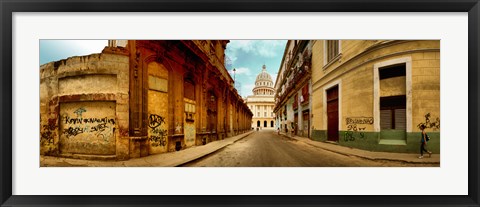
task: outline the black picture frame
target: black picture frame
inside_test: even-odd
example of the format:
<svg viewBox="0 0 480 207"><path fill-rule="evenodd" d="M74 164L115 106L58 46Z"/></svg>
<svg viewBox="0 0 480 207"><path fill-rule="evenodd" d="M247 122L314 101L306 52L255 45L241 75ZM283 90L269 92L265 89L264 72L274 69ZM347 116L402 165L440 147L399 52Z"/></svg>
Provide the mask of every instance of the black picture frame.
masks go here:
<svg viewBox="0 0 480 207"><path fill-rule="evenodd" d="M1 119L0 130L1 167L0 186L0 203L4 206L106 206L258 206L271 206L275 205L292 206L365 206L380 205L403 206L480 206L479 181L479 127L478 123L479 63L479 16L480 6L478 0L413 0L409 1L389 0L378 1L374 0L305 0L301 1L289 0L259 0L253 1L233 0L229 1L213 0L145 0L141 1L127 0L87 0L83 1L75 0L70 1L60 0L0 0L1 19L0 46L1 79L0 84L0 115ZM167 196L93 196L89 195L75 196L38 196L12 195L12 69L12 18L13 12L468 12L468 109L468 159L468 195L462 196L451 195L445 196L269 196ZM417 185L411 187L421 187Z"/></svg>

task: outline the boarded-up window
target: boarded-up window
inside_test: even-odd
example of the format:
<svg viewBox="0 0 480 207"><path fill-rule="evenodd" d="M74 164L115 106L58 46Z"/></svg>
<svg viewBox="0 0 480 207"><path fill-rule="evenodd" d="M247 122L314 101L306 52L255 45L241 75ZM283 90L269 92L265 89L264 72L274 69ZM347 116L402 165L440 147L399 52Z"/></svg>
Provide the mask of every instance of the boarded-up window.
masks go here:
<svg viewBox="0 0 480 207"><path fill-rule="evenodd" d="M184 83L184 97L191 100L195 100L195 86L193 82L194 81L189 80L185 80Z"/></svg>

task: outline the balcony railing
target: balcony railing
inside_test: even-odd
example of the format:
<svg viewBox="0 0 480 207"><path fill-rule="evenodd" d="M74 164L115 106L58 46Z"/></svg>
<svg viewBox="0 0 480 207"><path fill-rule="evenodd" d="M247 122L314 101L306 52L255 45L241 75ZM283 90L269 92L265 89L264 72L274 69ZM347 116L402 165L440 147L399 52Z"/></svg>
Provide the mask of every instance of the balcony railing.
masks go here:
<svg viewBox="0 0 480 207"><path fill-rule="evenodd" d="M280 102L285 99L290 92L297 87L299 83L306 79L310 78L311 70L311 63L310 59L305 59L300 67L294 69L292 74L293 78L289 81L286 82L287 86L285 91L283 93L279 93L278 96L278 100L279 98ZM306 99L304 96L304 101L308 101L308 96Z"/></svg>

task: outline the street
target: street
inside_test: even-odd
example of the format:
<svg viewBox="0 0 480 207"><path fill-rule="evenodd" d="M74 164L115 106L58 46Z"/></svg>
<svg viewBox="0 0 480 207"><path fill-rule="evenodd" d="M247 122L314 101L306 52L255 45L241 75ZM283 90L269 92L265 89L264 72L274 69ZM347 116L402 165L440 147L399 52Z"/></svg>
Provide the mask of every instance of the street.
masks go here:
<svg viewBox="0 0 480 207"><path fill-rule="evenodd" d="M322 149L284 136L278 135L273 130L261 130L250 135L210 155L198 160L188 163L182 166L195 167L345 167L349 166L354 167L385 167L389 166L406 167L412 166L419 167L429 167L440 166L437 164L426 164L428 163L419 164L407 163L399 161L375 161L354 156L347 156Z"/></svg>

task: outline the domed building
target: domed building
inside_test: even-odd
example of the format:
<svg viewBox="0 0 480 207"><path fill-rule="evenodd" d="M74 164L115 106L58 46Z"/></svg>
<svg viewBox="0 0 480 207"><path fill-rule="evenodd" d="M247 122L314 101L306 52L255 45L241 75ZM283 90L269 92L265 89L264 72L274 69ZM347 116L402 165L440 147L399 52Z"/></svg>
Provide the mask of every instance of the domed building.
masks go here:
<svg viewBox="0 0 480 207"><path fill-rule="evenodd" d="M247 97L246 102L247 106L249 107L253 114L252 121L252 125L251 125L253 129L259 128L260 129L274 129L276 128L273 110L275 105L274 100L274 93L273 82L270 74L268 73L265 65L262 65L262 71L256 76L255 86L252 91L253 95Z"/></svg>

